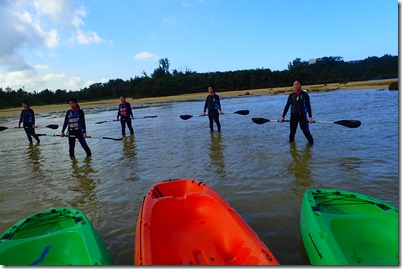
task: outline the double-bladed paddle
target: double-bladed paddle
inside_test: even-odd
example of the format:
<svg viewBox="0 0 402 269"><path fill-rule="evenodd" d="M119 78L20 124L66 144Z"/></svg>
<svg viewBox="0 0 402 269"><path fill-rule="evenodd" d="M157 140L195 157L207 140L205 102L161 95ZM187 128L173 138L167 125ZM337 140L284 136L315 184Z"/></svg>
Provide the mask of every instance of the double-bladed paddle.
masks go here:
<svg viewBox="0 0 402 269"><path fill-rule="evenodd" d="M105 139L117 141L121 141L124 139L122 138L103 137L96 137L88 136L86 138L104 139ZM61 135L57 134L50 135L48 134L35 134L38 136L44 136L57 137L61 137ZM69 135L65 135L65 137L77 137L72 135L71 136Z"/></svg>
<svg viewBox="0 0 402 269"><path fill-rule="evenodd" d="M242 115L247 115L249 114L249 110L237 110L239 111L231 112L232 113ZM191 115L180 115L180 118L184 120L187 120L195 116ZM200 116L204 116L202 115L197 115ZM227 114L229 113L225 113L223 114Z"/></svg>
<svg viewBox="0 0 402 269"><path fill-rule="evenodd" d="M331 122L329 121L312 121L315 123L334 124L335 124L343 126L350 128L357 128L361 125L361 121L357 120L340 120L338 121ZM277 120L273 120L262 118L252 118L252 121L257 124L263 124L269 122L280 122ZM284 122L290 122L290 120L284 120Z"/></svg>
<svg viewBox="0 0 402 269"><path fill-rule="evenodd" d="M155 118L158 116L156 115L149 115L151 116L136 117L133 118L136 119L140 119L151 118ZM114 122L119 120L110 120L108 121L103 121L95 122L95 124L102 124L108 122Z"/></svg>
<svg viewBox="0 0 402 269"><path fill-rule="evenodd" d="M59 126L56 124L51 124L44 127L52 129L55 129L53 130L58 129ZM0 127L0 131L5 131L3 130L9 129L9 127L1 126ZM20 128L18 127L13 127L16 128ZM21 128L23 128L22 126Z"/></svg>

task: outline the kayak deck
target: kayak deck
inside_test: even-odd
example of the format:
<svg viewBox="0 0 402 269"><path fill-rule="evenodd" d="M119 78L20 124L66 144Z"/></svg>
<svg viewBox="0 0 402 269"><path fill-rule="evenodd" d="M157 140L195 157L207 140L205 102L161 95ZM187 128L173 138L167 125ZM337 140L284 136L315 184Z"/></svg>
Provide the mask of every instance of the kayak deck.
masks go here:
<svg viewBox="0 0 402 269"><path fill-rule="evenodd" d="M94 265L111 264L112 262L110 254L103 242L97 234L91 223L81 211L74 208L57 208L41 212L28 217L18 222L7 230L0 238L0 264L7 265Z"/></svg>
<svg viewBox="0 0 402 269"><path fill-rule="evenodd" d="M135 263L146 265L170 265L174 264L189 265L200 265L279 264L268 249L237 213L227 202L205 184L195 180L180 179L155 185L145 197L143 208L138 221L137 230Z"/></svg>
<svg viewBox="0 0 402 269"><path fill-rule="evenodd" d="M398 210L389 204L372 197L353 192L324 189L312 189L306 191L302 202L301 219L301 230L303 241L311 263L315 265L395 265L399 263L398 256Z"/></svg>

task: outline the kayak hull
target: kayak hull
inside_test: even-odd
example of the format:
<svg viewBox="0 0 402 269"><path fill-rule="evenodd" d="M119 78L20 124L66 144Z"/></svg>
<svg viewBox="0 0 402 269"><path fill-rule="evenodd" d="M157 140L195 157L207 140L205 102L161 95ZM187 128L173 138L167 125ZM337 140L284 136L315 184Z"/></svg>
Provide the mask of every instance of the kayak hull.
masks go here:
<svg viewBox="0 0 402 269"><path fill-rule="evenodd" d="M138 218L136 234L134 265L259 265L278 265L277 260L265 245L232 207L218 194L204 183L197 180L187 179L165 181L155 184L144 197L144 201Z"/></svg>
<svg viewBox="0 0 402 269"><path fill-rule="evenodd" d="M304 194L301 207L300 220L300 226L303 242L311 264L316 265L399 265L398 236L398 209L390 204L375 198L354 192L340 190L322 189L309 189Z"/></svg>
<svg viewBox="0 0 402 269"><path fill-rule="evenodd" d="M61 207L43 211L35 214L23 219L5 231L5 232L0 238L0 264L5 265L107 265L112 264L112 260L109 251L95 230L88 218L78 209L66 207Z"/></svg>

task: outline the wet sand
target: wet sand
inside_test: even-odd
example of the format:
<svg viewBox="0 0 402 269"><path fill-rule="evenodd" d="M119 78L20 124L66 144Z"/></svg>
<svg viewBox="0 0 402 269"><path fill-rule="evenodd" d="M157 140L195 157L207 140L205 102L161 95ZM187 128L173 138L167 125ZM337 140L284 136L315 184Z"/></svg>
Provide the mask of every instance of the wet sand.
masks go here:
<svg viewBox="0 0 402 269"><path fill-rule="evenodd" d="M370 89L388 89L390 83L398 80L392 79L388 80L378 80L354 82L342 83L336 83L312 85L303 85L302 89L312 92L323 92L337 90L347 90ZM146 104L179 101L200 100L204 100L208 93L207 90L205 92L161 97L153 97L136 99L128 98L126 99L134 106L140 106ZM245 96L271 95L280 94L289 94L292 90L292 86L286 87L266 88L260 89L244 90L221 92L217 92L222 98L226 97ZM115 99L86 102L79 102L81 109L89 108L109 106L115 105L117 107L121 100ZM58 104L57 105L31 106L35 113L65 111L69 109L68 103L64 105ZM17 108L12 108L0 110L0 116L20 115L21 107L15 107Z"/></svg>

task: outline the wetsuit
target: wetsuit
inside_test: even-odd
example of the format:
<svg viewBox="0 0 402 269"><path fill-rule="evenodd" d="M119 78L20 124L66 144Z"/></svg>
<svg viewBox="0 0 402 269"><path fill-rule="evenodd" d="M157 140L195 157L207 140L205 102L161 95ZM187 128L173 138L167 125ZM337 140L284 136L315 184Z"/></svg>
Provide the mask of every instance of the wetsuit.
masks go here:
<svg viewBox="0 0 402 269"><path fill-rule="evenodd" d="M122 130L122 134L125 135L125 127L126 123L130 131L130 134L134 134L134 131L132 126L132 122L131 117L132 119L133 115L132 109L130 103L126 102L124 102L120 104L119 105L117 116L117 119L121 118L120 119L121 126Z"/></svg>
<svg viewBox="0 0 402 269"><path fill-rule="evenodd" d="M69 151L70 157L74 157L75 141L77 138L78 140L89 158L91 155L91 151L83 135L86 131L85 117L83 110L80 109L72 110L71 109L67 111L63 125L62 132L64 132L68 125L68 131L67 135L69 138Z"/></svg>
<svg viewBox="0 0 402 269"><path fill-rule="evenodd" d="M219 119L219 111L221 111L221 107L219 95L218 95L214 93L207 96L204 107L204 111L205 113L208 108L208 113L209 121L210 131L213 132L213 122L214 120L216 124L219 132L221 131L221 125Z"/></svg>
<svg viewBox="0 0 402 269"><path fill-rule="evenodd" d="M19 126L22 122L23 123L23 127L26 133L28 139L31 144L32 144L32 136L34 137L38 144L40 141L39 137L35 134L35 130L33 126L35 125L35 117L34 112L33 110L29 108L26 108L22 110L20 115Z"/></svg>
<svg viewBox="0 0 402 269"><path fill-rule="evenodd" d="M290 108L291 109L290 122L290 128L289 141L292 142L294 141L298 123L300 127L304 134L310 144L315 143L309 129L309 124L307 115L312 118L312 113L311 109L309 96L307 92L303 90L299 92L294 92L289 95L282 116L284 118Z"/></svg>

